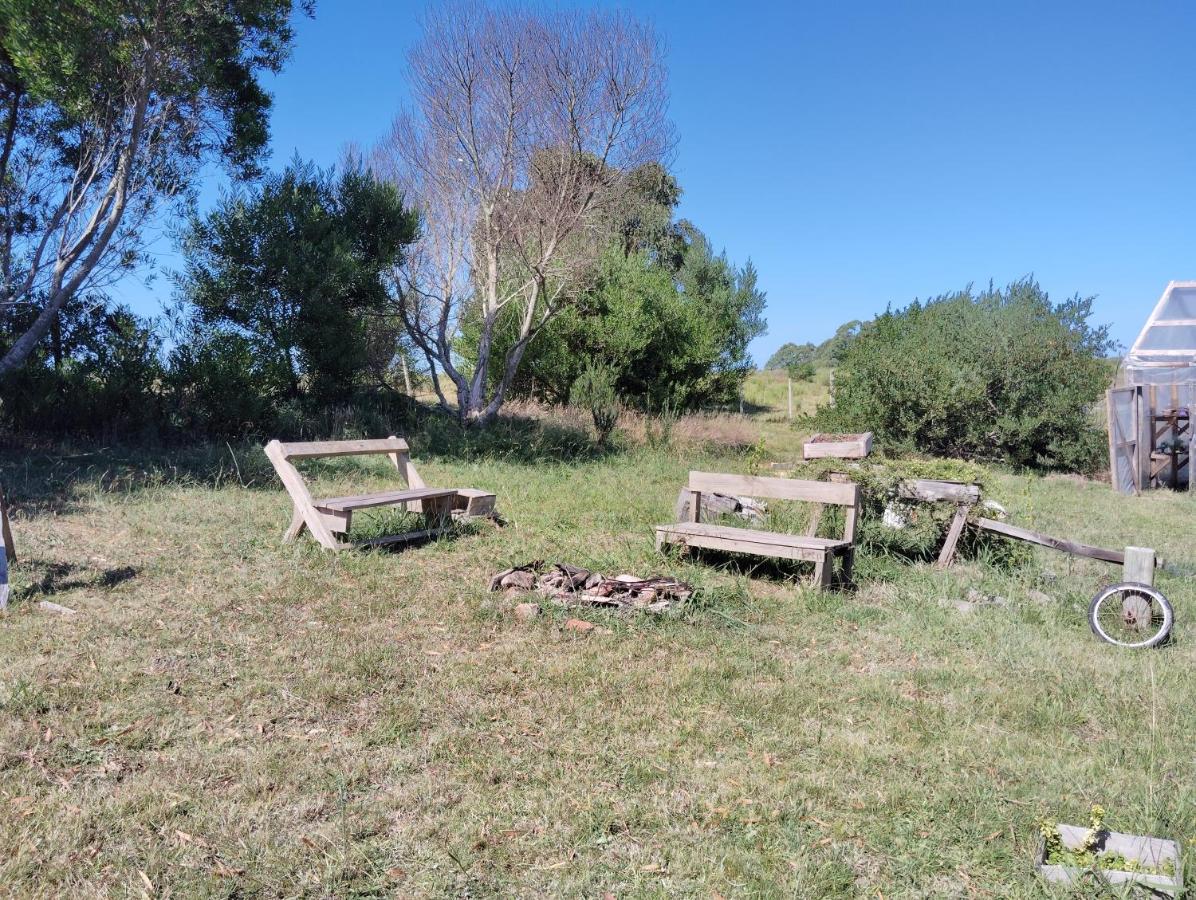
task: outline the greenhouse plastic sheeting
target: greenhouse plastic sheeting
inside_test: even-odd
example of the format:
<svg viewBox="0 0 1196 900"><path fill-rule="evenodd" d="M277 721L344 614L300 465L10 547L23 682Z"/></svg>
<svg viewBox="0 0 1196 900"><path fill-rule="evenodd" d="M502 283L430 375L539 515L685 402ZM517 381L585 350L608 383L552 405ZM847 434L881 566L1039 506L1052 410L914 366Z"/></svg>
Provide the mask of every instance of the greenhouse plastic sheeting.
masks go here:
<svg viewBox="0 0 1196 900"><path fill-rule="evenodd" d="M1196 281L1172 281L1168 285L1123 362L1121 381L1126 384L1172 384L1196 381Z"/></svg>

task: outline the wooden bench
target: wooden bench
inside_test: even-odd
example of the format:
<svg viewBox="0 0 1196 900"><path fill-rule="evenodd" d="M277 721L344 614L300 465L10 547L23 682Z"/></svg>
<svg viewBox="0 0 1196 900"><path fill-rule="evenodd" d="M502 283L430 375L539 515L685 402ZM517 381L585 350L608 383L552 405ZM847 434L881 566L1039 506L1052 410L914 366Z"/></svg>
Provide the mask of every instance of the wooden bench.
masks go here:
<svg viewBox="0 0 1196 900"><path fill-rule="evenodd" d="M656 547L672 544L793 560L814 562L814 583L823 590L835 587L834 560L841 559L841 574L837 582L840 586L849 584L854 557L854 540L859 498L859 486L850 482L833 483L777 478L733 475L690 471L687 490L691 493L687 521L656 527ZM702 497L704 492L815 503L805 535L796 535L701 522ZM827 504L845 507L844 534L842 540L816 537L824 508Z"/></svg>
<svg viewBox="0 0 1196 900"><path fill-rule="evenodd" d="M284 534L284 542L293 541L306 528L321 545L332 550L413 541L441 534L450 527L455 513L464 520L495 515L495 494L471 488L429 488L415 469L406 440L393 436L384 439L283 443L277 440L270 441L264 449L292 499L294 507L291 523ZM374 454L388 455L406 486L402 489L320 499L313 498L303 477L293 462L304 459ZM340 540L337 536L349 532L354 511L383 506L398 506L424 515L425 527L419 530L352 543Z"/></svg>

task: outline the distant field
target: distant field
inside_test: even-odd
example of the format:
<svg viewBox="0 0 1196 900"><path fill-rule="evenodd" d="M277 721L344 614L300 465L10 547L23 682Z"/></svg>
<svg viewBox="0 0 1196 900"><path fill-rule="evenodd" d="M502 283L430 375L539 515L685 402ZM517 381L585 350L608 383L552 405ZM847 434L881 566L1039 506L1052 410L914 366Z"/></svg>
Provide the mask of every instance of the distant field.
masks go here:
<svg viewBox="0 0 1196 900"><path fill-rule="evenodd" d="M788 415L788 377L784 371L762 371L754 372L747 380L744 391L745 402L761 409L769 419ZM816 373L813 381L793 381L793 412L795 417L812 414L818 406L829 400L830 369L820 369Z"/></svg>
<svg viewBox="0 0 1196 900"><path fill-rule="evenodd" d="M401 551L325 555L308 542L280 545L289 502L257 447L221 446L157 455L106 450L63 458L40 453L0 458L0 477L16 508L15 602L0 625L0 892L14 896L293 897L1085 897L1047 892L1031 868L1039 817L1084 823L1090 803L1104 804L1111 827L1196 842L1196 797L1190 789L1196 732L1192 497L1167 493L1123 499L1098 482L992 473L988 487L1020 523L1097 545L1149 544L1181 568L1159 576L1177 611L1176 641L1161 651L1136 654L1096 643L1083 619L1086 601L1113 568L1044 551L1012 573L972 561L945 572L883 555L862 554L857 594L819 594L793 578L802 570L656 555L650 526L668 520L688 468L748 472L765 460L794 460L802 437L784 422L784 380L755 375L745 400L767 412L687 420L673 448L629 447L606 456L580 452L548 423L516 425L505 442L412 443L428 482L495 489L508 524ZM508 600L484 590L490 572L535 558L569 561L611 573L676 573L699 588L697 602L674 619L581 614L609 632L567 632L563 611L520 624ZM385 466L347 461L318 469L319 492L347 493L388 483ZM962 615L950 604L974 589L1009 601ZM66 618L36 608L42 598L79 610ZM801 386L802 411L810 412L822 387Z"/></svg>

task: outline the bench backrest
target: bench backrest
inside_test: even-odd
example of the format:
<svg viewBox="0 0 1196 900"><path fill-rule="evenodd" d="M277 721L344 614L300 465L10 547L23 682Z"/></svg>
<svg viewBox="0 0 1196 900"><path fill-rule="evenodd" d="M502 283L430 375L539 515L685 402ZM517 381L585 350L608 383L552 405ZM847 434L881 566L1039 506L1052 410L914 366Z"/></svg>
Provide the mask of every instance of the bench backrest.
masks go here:
<svg viewBox="0 0 1196 900"><path fill-rule="evenodd" d="M409 447L405 440L393 435L383 439L375 439L284 443L274 439L266 445L265 451L288 490L296 500L311 503L311 497L303 478L293 464L294 460L329 457L383 454L388 455L399 474L409 488L422 488L427 486L411 461Z"/></svg>
<svg viewBox="0 0 1196 900"><path fill-rule="evenodd" d="M695 493L717 493L727 495L809 502L819 505L812 529L816 529L822 506L833 505L845 507L845 520L844 539L853 542L860 495L859 485L851 482L828 482L690 471L688 489Z"/></svg>
<svg viewBox="0 0 1196 900"><path fill-rule="evenodd" d="M282 443L278 441L271 441L271 445L277 445L282 457L289 459L299 459L359 455L405 453L409 451L408 443L399 438L391 436L384 439L350 440Z"/></svg>

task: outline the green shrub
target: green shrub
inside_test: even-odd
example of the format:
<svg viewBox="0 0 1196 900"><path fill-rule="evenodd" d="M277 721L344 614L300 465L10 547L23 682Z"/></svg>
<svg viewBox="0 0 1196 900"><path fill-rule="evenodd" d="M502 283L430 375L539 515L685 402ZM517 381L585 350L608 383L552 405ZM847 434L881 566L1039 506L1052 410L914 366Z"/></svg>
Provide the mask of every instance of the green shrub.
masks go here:
<svg viewBox="0 0 1196 900"><path fill-rule="evenodd" d="M790 379L801 382L813 382L816 374L816 368L812 362L807 362L803 363L798 363L788 367L787 374Z"/></svg>
<svg viewBox="0 0 1196 900"><path fill-rule="evenodd" d="M970 289L883 314L867 325L845 349L835 374L834 405L819 409L818 425L826 431L872 431L885 450L916 450L940 456L1003 462L1040 469L1090 471L1100 462L1105 441L1092 410L1111 381L1111 369L1105 357L1112 348L1107 326L1090 326L1091 299L1076 298L1054 305L1035 281L1026 278L1001 291L991 288L977 296Z"/></svg>
<svg viewBox="0 0 1196 900"><path fill-rule="evenodd" d="M920 502L903 499L898 492L902 481L924 479L977 484L980 489L980 501L973 509L975 515L996 515L995 511L985 509L984 503L990 499L986 487L988 472L978 464L956 459L871 459L855 463L837 459L819 459L804 463L791 474L796 479L825 480L831 472L843 473L860 486L860 505L857 526L857 543L864 552L876 556L893 556L909 560L929 561L937 558L957 506L950 502ZM1008 569L1024 564L1030 557L1028 545L970 527L965 529L959 543L957 553L960 559L983 559L996 566ZM841 512L829 506L819 536L830 537L842 532ZM902 527L890 527L884 522L886 509L901 519Z"/></svg>
<svg viewBox="0 0 1196 900"><path fill-rule="evenodd" d="M645 436L647 445L654 449L666 449L672 446L673 431L677 422L680 417L677 405L666 399L661 405L658 414L654 417L649 417L645 425Z"/></svg>
<svg viewBox="0 0 1196 900"><path fill-rule="evenodd" d="M597 364L590 362L573 384L570 394L571 402L575 405L588 409L593 421L599 446L605 446L618 421L620 410L620 406L615 387L617 377L613 368L602 364Z"/></svg>

